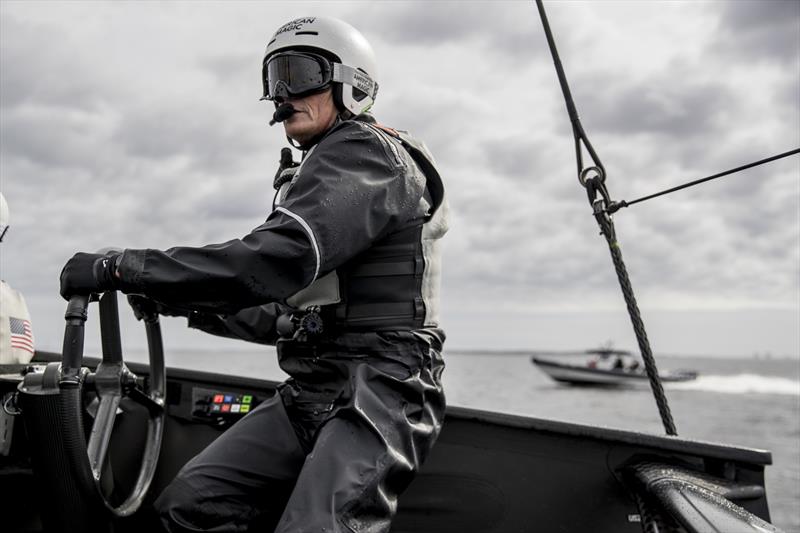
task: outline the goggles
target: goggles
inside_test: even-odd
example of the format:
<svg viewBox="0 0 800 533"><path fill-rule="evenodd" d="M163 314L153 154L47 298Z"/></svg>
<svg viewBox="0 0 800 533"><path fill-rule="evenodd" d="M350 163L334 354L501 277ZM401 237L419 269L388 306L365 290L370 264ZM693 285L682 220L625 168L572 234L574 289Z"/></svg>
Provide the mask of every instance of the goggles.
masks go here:
<svg viewBox="0 0 800 533"><path fill-rule="evenodd" d="M262 77L264 92L262 99L273 100L277 98L300 97L319 91L328 87L333 79L333 67L328 60L318 55L296 52L285 52L274 55L268 59L263 66Z"/></svg>

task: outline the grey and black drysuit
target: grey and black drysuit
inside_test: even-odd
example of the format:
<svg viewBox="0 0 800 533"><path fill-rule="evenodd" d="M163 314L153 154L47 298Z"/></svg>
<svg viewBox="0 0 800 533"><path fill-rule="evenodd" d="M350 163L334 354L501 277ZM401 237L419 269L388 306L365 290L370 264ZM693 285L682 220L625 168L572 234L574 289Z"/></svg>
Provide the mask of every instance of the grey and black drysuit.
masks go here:
<svg viewBox="0 0 800 533"><path fill-rule="evenodd" d="M388 532L399 494L407 487L431 448L441 428L445 406L441 384L443 331L438 327L440 239L447 230L447 210L442 183L426 149L408 135L378 126L368 114L337 122L306 154L291 180L280 186L269 218L244 238L205 247L158 250L126 250L118 262L123 292L143 294L162 304L190 309L189 325L212 333L276 345L281 368L290 376L273 398L260 404L184 467L154 503L168 531L274 531L282 533L327 532ZM279 337L275 325L277 315L317 305L324 322L322 334Z"/></svg>

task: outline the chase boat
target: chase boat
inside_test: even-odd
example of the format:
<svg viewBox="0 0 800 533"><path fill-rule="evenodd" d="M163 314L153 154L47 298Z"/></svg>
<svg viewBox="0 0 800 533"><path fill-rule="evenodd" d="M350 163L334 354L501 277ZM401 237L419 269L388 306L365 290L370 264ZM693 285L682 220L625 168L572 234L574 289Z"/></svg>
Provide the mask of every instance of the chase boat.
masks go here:
<svg viewBox="0 0 800 533"><path fill-rule="evenodd" d="M625 387L649 384L649 378L643 366L627 351L604 349L586 351L590 357L587 361L579 363L569 363L556 361L550 358L535 356L531 358L532 363L556 382L579 386L592 386ZM682 382L694 380L698 375L697 371L680 369L674 371L660 370L658 374L662 382Z"/></svg>

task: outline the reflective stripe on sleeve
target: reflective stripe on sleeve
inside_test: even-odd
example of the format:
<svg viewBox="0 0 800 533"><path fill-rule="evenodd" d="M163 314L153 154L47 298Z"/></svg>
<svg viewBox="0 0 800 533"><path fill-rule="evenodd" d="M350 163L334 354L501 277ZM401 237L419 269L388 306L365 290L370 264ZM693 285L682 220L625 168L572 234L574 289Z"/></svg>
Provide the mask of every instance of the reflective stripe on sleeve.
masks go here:
<svg viewBox="0 0 800 533"><path fill-rule="evenodd" d="M278 206L275 210L284 213L297 221L303 228L307 232L315 253L316 265L314 274L311 283L316 280L319 273L321 260L319 249L316 239L312 230L303 218L283 207Z"/></svg>

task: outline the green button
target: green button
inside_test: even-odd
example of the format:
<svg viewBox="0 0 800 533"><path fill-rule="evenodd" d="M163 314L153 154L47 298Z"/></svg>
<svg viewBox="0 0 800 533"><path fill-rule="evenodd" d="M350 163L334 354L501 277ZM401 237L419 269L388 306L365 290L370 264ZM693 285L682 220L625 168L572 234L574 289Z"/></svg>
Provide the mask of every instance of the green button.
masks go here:
<svg viewBox="0 0 800 533"><path fill-rule="evenodd" d="M245 395L244 397L243 395L242 402L244 404L250 404L252 401L252 396L250 395Z"/></svg>

